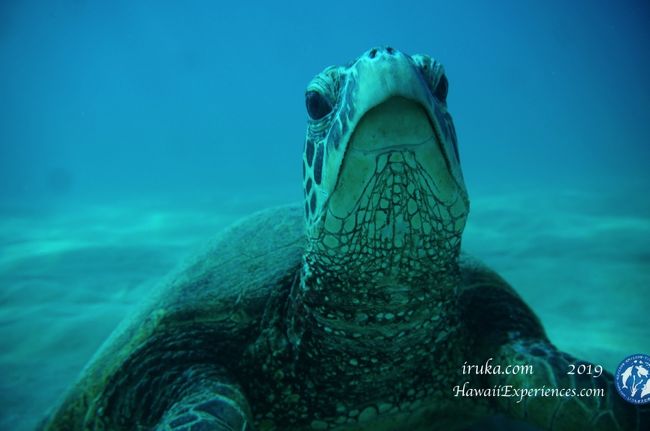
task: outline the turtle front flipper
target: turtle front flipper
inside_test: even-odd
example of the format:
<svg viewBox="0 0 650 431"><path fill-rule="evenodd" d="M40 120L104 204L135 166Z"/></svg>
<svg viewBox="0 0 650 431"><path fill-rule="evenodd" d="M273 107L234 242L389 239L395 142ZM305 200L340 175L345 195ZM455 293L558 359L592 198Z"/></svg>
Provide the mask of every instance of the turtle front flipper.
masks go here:
<svg viewBox="0 0 650 431"><path fill-rule="evenodd" d="M183 395L179 401L175 402L163 416L153 431L253 431L248 403L237 386L228 384L208 382L199 382L198 386L192 388Z"/></svg>
<svg viewBox="0 0 650 431"><path fill-rule="evenodd" d="M650 429L650 410L646 407L638 407L624 401L616 392L612 375L594 365L577 359L556 349L548 339L538 318L506 281L488 268L464 255L461 264L462 281L459 301L462 319L471 340L471 360L466 363L478 365L464 374L472 374L472 385L494 391L489 398L495 411L515 419L523 420L544 430L561 431L602 430L607 431L638 431ZM577 370L586 370L582 375Z"/></svg>
<svg viewBox="0 0 650 431"><path fill-rule="evenodd" d="M584 430L621 431L631 430L638 431L650 429L650 411L626 402L616 393L613 376L601 368L560 351L548 342L539 340L517 340L502 346L493 360L493 364L501 364L502 368L501 373L489 375L486 382L489 387L509 388L509 396L499 396L494 399L498 411L510 417L527 421L545 430L560 431ZM510 370L525 370L522 374L505 373L505 366L511 366ZM576 373L577 369L590 371L582 374Z"/></svg>

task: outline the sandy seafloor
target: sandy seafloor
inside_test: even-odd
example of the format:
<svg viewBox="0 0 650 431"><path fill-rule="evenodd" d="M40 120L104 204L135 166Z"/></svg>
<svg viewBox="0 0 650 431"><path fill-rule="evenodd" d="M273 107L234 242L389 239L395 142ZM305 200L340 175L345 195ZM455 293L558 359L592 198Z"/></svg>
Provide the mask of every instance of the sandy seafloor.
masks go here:
<svg viewBox="0 0 650 431"><path fill-rule="evenodd" d="M0 430L31 430L50 406L60 397L87 361L126 313L155 287L158 281L226 225L254 210L286 201L262 196L245 202L231 199L193 207L156 203L133 203L62 206L45 211L3 207L0 216ZM650 203L643 191L611 187L609 191L572 189L474 195L469 223L464 236L464 249L484 260L510 281L541 318L552 341L563 350L613 370L626 355L641 352L650 353Z"/></svg>

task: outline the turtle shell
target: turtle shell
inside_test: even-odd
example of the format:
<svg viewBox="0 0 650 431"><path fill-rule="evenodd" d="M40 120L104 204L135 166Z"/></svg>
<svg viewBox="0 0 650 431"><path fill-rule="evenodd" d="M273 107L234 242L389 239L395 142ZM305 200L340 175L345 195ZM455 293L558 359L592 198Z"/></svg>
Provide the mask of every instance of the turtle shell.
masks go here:
<svg viewBox="0 0 650 431"><path fill-rule="evenodd" d="M286 206L262 211L242 220L226 230L184 268L168 278L134 313L124 320L92 358L62 402L40 428L48 430L109 429L135 429L133 423L155 423L175 397L172 382L190 366L220 364L226 368L237 365L245 350L258 337L265 308L273 296L286 291L298 275L305 243L302 207Z"/></svg>

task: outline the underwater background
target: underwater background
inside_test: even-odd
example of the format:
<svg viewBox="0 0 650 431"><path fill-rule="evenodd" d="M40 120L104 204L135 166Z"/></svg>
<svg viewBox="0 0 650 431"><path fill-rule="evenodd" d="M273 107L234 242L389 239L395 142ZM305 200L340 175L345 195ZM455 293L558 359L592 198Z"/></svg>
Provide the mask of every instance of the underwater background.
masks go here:
<svg viewBox="0 0 650 431"><path fill-rule="evenodd" d="M304 89L309 80L329 64L345 64L373 46L390 45L405 52L429 54L444 63L450 83L449 104L459 139L460 153L472 207L463 243L465 250L481 258L506 278L540 316L552 341L561 349L613 370L626 355L650 351L650 4L646 1L515 1L185 1L0 1L0 430L31 430L77 376L83 366L128 310L148 295L160 279L231 222L255 210L302 199L301 160L306 124Z"/></svg>

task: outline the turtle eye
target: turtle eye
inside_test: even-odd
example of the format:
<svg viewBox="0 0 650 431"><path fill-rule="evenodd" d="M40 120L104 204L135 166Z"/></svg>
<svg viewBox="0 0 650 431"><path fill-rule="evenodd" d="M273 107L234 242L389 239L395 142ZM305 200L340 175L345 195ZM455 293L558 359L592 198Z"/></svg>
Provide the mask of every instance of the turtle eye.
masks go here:
<svg viewBox="0 0 650 431"><path fill-rule="evenodd" d="M311 90L306 92L306 106L308 114L312 120L320 120L331 112L333 108L330 102L326 98L326 97L317 91Z"/></svg>
<svg viewBox="0 0 650 431"><path fill-rule="evenodd" d="M449 85L447 80L446 75L442 74L438 81L435 89L433 93L436 98L442 102L446 102L448 91L448 87Z"/></svg>

